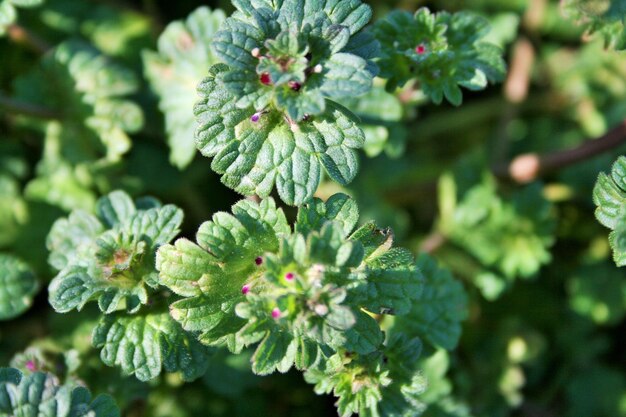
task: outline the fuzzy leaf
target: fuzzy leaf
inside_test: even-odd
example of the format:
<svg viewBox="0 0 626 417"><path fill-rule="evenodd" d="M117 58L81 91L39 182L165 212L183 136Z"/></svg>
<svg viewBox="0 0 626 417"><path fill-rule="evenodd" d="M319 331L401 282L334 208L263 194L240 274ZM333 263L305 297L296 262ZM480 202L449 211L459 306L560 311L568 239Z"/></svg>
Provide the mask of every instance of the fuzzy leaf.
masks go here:
<svg viewBox="0 0 626 417"><path fill-rule="evenodd" d="M33 304L33 298L39 288L39 284L32 270L26 263L11 255L0 253L0 321L14 318L26 311Z"/></svg>
<svg viewBox="0 0 626 417"><path fill-rule="evenodd" d="M375 68L366 53L371 51L355 48L347 50L352 36L356 36L371 18L371 8L357 0L348 2L299 0L266 4L258 10L251 1L238 1L236 5L241 13L227 19L220 31L215 36L214 49L219 58L230 67L224 77L225 84L240 108L254 107L255 111L276 110L298 123L307 116L325 113L324 98L338 98L364 94L371 88Z"/></svg>
<svg viewBox="0 0 626 417"><path fill-rule="evenodd" d="M122 308L132 312L148 302L148 288L156 285L156 272L154 266L154 258L158 247L170 241L177 235L183 216L179 208L171 205L161 207L157 202L151 200L149 204L135 203L124 192L116 191L100 199L96 206L97 217L81 211L73 212L68 218L57 220L48 237L47 244L51 252L50 264L61 271L49 285L49 302L59 312L67 312L73 309L81 309L90 300L97 300L101 310L107 314Z"/></svg>
<svg viewBox="0 0 626 417"><path fill-rule="evenodd" d="M193 114L193 109L196 98L196 87L205 76L207 68L218 62L210 47L214 35L226 17L221 10L212 10L204 6L191 13L186 20L171 22L161 35L158 42L158 53L144 50L143 57L146 76L155 92L160 98L159 107L164 114L170 150L170 161L179 168L185 168L192 160L196 152L194 133L196 126Z"/></svg>
<svg viewBox="0 0 626 417"><path fill-rule="evenodd" d="M160 248L157 257L160 283L184 298L171 304L171 314L187 331L198 333L198 340L207 345L227 346L233 352L240 352L244 347L258 344L253 359L253 370L258 373L285 372L293 366L304 370L312 368L337 351L346 351L361 355L373 354L382 346L384 337L377 321L362 310L369 309L382 313L407 312L412 302L419 300L422 278L409 252L392 247L391 233L368 228L350 234L358 221L358 209L354 201L342 194L336 194L326 202L316 199L299 209L294 232L288 227L284 215L269 198L258 204L244 200L233 207L233 215L218 212L213 219L200 227L196 244L184 239Z"/></svg>
<svg viewBox="0 0 626 417"><path fill-rule="evenodd" d="M417 264L426 278L424 285L424 291L418 301L413 304L408 314L397 318L394 323L393 332L419 336L435 347L439 347L448 350L452 350L457 346L461 333L461 322L467 318L468 312L468 300L461 283L455 280L448 270L438 267L437 262L425 253L418 258Z"/></svg>
<svg viewBox="0 0 626 417"><path fill-rule="evenodd" d="M275 185L282 200L291 205L300 205L310 199L319 186L323 167L331 178L344 185L352 181L358 170L357 149L363 146L364 138L363 133L352 118L341 106L330 103L326 112L298 124L286 122L279 112L272 110L256 115L254 108L240 109L233 104L235 97L224 88L222 79L229 69L224 64L212 67L210 76L201 83L199 90L202 98L194 109L200 125L196 135L197 145L204 156L213 157L212 168L222 176L222 182L242 194L268 197Z"/></svg>
<svg viewBox="0 0 626 417"><path fill-rule="evenodd" d="M242 300L242 287L250 275L256 274L259 269L255 260L266 252L277 250L279 242L278 236L291 232L284 215L277 207L272 199L268 199L259 204L243 201L233 207L233 215L218 213L213 216L213 220L202 225L197 234L198 245L182 238L173 245L164 245L158 252L156 263L159 273L159 283L169 288L177 294L188 298L174 303L171 307L172 316L187 330L197 332L207 332L218 326L229 314L233 314L235 304Z"/></svg>
<svg viewBox="0 0 626 417"><path fill-rule="evenodd" d="M609 240L613 253L613 257L616 264L620 267L626 265L626 161L626 157L620 157L613 165L610 176L604 173L600 174L593 192L593 199L597 208L595 212L596 217L601 224L612 230L609 236Z"/></svg>
<svg viewBox="0 0 626 417"><path fill-rule="evenodd" d="M17 369L5 368L0 368L0 415L6 416L51 417L120 417L120 411L112 397L105 395L101 395L92 400L91 395L86 388L69 385L61 385L57 378L50 374L37 372L24 376Z"/></svg>
<svg viewBox="0 0 626 417"><path fill-rule="evenodd" d="M504 78L506 67L500 48L483 40L490 30L488 20L468 12L451 14L444 12L433 14L426 8L421 8L413 16L405 11L394 11L376 23L374 31L375 35L382 45L382 58L378 64L383 68L382 76L389 79L388 88L391 92L398 86L402 86L410 80L417 79L423 91L434 103L440 104L444 96L448 101L457 106L462 103L461 86L471 90L480 90L486 87L487 81L494 82L500 81Z"/></svg>
<svg viewBox="0 0 626 417"><path fill-rule="evenodd" d="M102 349L101 356L103 362L109 366L119 366L125 374L134 374L139 380L146 381L156 378L164 370L168 372L181 372L183 379L187 381L193 380L203 375L207 367L209 351L187 333L164 311L129 316L118 314L104 316L93 332L93 346Z"/></svg>

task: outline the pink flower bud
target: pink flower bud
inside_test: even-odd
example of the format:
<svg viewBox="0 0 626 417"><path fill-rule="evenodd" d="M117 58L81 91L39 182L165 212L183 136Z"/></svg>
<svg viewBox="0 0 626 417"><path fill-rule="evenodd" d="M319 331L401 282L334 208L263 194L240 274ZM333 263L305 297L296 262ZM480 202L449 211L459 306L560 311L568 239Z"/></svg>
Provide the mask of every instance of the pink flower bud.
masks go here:
<svg viewBox="0 0 626 417"><path fill-rule="evenodd" d="M257 257L255 260L255 264L258 266L262 265L263 263L263 258L261 257Z"/></svg>
<svg viewBox="0 0 626 417"><path fill-rule="evenodd" d="M288 281L292 281L295 277L296 276L292 273L290 272L285 275L285 279Z"/></svg>
<svg viewBox="0 0 626 417"><path fill-rule="evenodd" d="M425 53L426 53L426 46L423 44L421 44L417 46L415 50L416 50L416 53L421 55Z"/></svg>
<svg viewBox="0 0 626 417"><path fill-rule="evenodd" d="M260 78L260 82L265 85L269 85L272 83L271 79L270 74L266 72L266 73L261 74L259 80Z"/></svg>
<svg viewBox="0 0 626 417"><path fill-rule="evenodd" d="M36 365L34 361L30 360L25 364L25 366L29 371L34 372L36 371Z"/></svg>
<svg viewBox="0 0 626 417"><path fill-rule="evenodd" d="M261 114L262 113L258 112L254 114L253 114L250 119L252 122L256 123L260 120Z"/></svg>
<svg viewBox="0 0 626 417"><path fill-rule="evenodd" d="M277 319L280 318L282 313L281 312L279 308L274 308L271 313L271 315L273 319Z"/></svg>
<svg viewBox="0 0 626 417"><path fill-rule="evenodd" d="M242 294L245 295L249 293L250 289L250 285L247 284L243 286L241 290Z"/></svg>

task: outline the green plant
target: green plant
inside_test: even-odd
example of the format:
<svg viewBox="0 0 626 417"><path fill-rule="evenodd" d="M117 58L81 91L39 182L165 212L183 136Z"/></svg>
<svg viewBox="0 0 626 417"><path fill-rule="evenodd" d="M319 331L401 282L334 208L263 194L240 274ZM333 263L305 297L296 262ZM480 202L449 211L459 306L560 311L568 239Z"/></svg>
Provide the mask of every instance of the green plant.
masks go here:
<svg viewBox="0 0 626 417"><path fill-rule="evenodd" d="M623 5L605 0L548 2L484 0L431 0L408 12L406 2L347 0L258 0L157 2L149 1L0 0L0 51L6 71L0 71L0 362L11 367L0 369L0 416L183 417L228 416L497 417L625 417L626 380L619 340L626 315L626 286L618 268L624 265L624 122L626 115L623 44ZM609 238L592 216L592 194L598 221L611 230ZM596 175L617 159L610 174ZM105 394L92 399L86 387Z"/></svg>

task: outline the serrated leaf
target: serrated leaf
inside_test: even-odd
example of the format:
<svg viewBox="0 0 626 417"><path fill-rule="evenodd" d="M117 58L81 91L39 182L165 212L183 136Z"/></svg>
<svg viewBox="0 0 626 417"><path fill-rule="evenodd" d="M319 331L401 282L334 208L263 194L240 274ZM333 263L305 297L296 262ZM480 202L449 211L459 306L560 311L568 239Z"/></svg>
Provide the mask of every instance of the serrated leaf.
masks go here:
<svg viewBox="0 0 626 417"><path fill-rule="evenodd" d="M51 417L120 417L120 411L112 397L105 395L101 395L92 400L91 395L86 388L69 385L62 385L54 375L37 372L24 376L17 369L5 368L0 368L0 414L8 416Z"/></svg>
<svg viewBox="0 0 626 417"><path fill-rule="evenodd" d="M220 10L212 10L204 6L195 10L183 21L176 21L169 24L158 40L158 53L144 51L143 56L146 75L153 89L160 99L159 106L165 117L170 153L170 161L181 169L189 165L196 152L194 133L196 127L193 115L193 109L196 98L196 87L205 76L207 68L218 62L210 47L214 36L226 15Z"/></svg>
<svg viewBox="0 0 626 417"><path fill-rule="evenodd" d="M468 299L461 283L455 280L449 271L438 266L436 260L423 253L418 259L417 264L425 278L424 290L419 300L412 305L409 312L405 316L397 317L392 331L406 334L419 336L435 347L452 350L457 346L461 333L461 322L468 317Z"/></svg>
<svg viewBox="0 0 626 417"><path fill-rule="evenodd" d="M156 378L162 371L175 372L181 372L183 379L189 381L200 377L206 369L210 351L199 343L181 328L179 324L174 321L167 312L151 312L147 313L129 316L118 314L104 316L94 330L92 343L97 348L102 348L101 357L104 363L110 366L119 366L125 374L134 375L140 380L147 381Z"/></svg>
<svg viewBox="0 0 626 417"><path fill-rule="evenodd" d="M37 292L39 288L39 284L33 272L29 266L18 258L8 254L0 253L0 321L11 319L20 315L32 305L34 296Z"/></svg>
<svg viewBox="0 0 626 417"><path fill-rule="evenodd" d="M107 314L123 308L135 313L142 304L147 304L149 288L156 286L157 273L154 266L154 258L159 247L170 241L177 235L183 216L182 211L171 205L161 207L156 201L143 201L138 205L147 209L140 209L126 193L116 191L100 199L96 205L97 217L81 211L75 211L66 219L59 219L52 228L47 240L47 245L51 252L49 262L61 272L49 284L49 301L56 311L65 312L82 308L88 301L97 300L101 310Z"/></svg>
<svg viewBox="0 0 626 417"><path fill-rule="evenodd" d="M462 103L462 92L459 85L474 91L485 88L488 81L493 82L501 81L504 77L506 68L501 49L497 46L484 41L490 29L487 20L477 15L464 11L452 14L444 12L433 14L426 8L421 8L413 15L404 11L393 11L375 24L374 33L382 46L382 58L378 64L383 68L382 76L389 79L388 89L392 91L397 86L402 86L410 80L418 80L424 93L436 104L440 104L444 96L448 101L457 106Z"/></svg>
<svg viewBox="0 0 626 417"><path fill-rule="evenodd" d="M621 157L614 163L610 176L604 173L600 174L593 192L593 200L596 206L595 216L601 224L612 230L609 236L609 240L613 253L613 257L616 264L620 267L626 265L626 236L625 232L626 226L626 157Z"/></svg>
<svg viewBox="0 0 626 417"><path fill-rule="evenodd" d="M355 201L345 194L338 193L332 196L325 202L318 199L314 199L309 203L301 207L298 212L298 216L295 227L295 231L306 235L313 231L319 231L324 224L329 221L336 222L341 225L345 238L349 235L357 224L359 216L359 211Z"/></svg>
<svg viewBox="0 0 626 417"><path fill-rule="evenodd" d="M212 168L222 176L223 183L243 194L267 197L275 186L282 200L291 205L299 205L311 199L320 182L322 166L330 177L341 184L346 184L352 181L358 170L357 149L363 146L364 138L363 133L351 117L338 105L329 104L327 113L313 117L299 124L288 122L277 112L272 110L256 115L256 109L238 109L232 101L236 98L223 87L221 80L229 68L219 64L211 69L212 74L198 87L202 100L196 105L195 110L199 125L196 137L198 148L204 156L213 157Z"/></svg>
<svg viewBox="0 0 626 417"><path fill-rule="evenodd" d="M169 288L177 294L191 298L180 300L171 306L172 315L187 330L198 332L208 332L225 320L228 314L232 315L236 303L242 299L242 287L250 275L254 275L258 269L256 259L266 252L278 250L279 236L290 231L283 213L276 206L273 200L269 199L258 204L247 201L241 202L233 207L233 215L219 213L213 216L213 220L202 225L197 234L198 245L182 238L174 244L161 247L157 255L156 265L159 272L159 283Z"/></svg>
<svg viewBox="0 0 626 417"><path fill-rule="evenodd" d="M361 310L374 309L383 314L397 312L404 313L419 297L422 283L420 274L410 253L392 247L391 232L365 228L350 235L358 221L358 208L352 199L338 193L326 202L316 199L299 209L294 233L289 228L283 215L270 198L259 204L244 200L233 207L233 215L218 213L198 231L196 244L184 239L160 248L157 258L160 283L184 298L174 302L170 307L172 317L188 331L198 334L198 340L207 345L226 346L234 352L240 352L244 347L259 344L252 359L254 372L265 374L276 371L285 372L294 365L299 369L310 369L320 364L336 351L346 351L361 355L373 354L381 348L384 337L378 322Z"/></svg>

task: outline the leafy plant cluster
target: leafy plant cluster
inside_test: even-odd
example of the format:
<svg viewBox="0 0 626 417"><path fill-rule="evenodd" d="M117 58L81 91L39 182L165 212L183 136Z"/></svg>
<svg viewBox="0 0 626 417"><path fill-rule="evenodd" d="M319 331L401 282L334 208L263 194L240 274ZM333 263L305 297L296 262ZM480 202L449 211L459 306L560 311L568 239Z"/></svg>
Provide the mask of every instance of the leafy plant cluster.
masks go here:
<svg viewBox="0 0 626 417"><path fill-rule="evenodd" d="M623 12L621 2L565 1L539 8L532 2L434 0L414 11L399 2L349 0L247 0L162 3L147 1L0 0L0 54L7 63L0 79L0 365L0 416L300 416L443 417L561 415L568 417L623 417L626 385L619 339L626 315L626 288L620 268L626 263L624 236L625 162L618 129L626 116L624 85ZM529 184L516 184L515 169L530 169Z"/></svg>

